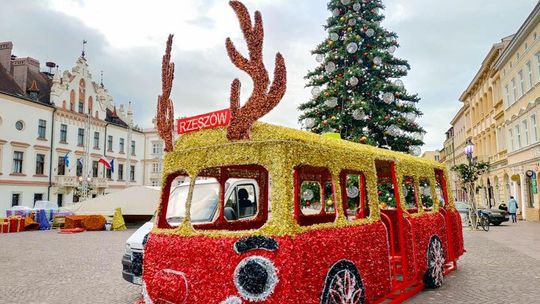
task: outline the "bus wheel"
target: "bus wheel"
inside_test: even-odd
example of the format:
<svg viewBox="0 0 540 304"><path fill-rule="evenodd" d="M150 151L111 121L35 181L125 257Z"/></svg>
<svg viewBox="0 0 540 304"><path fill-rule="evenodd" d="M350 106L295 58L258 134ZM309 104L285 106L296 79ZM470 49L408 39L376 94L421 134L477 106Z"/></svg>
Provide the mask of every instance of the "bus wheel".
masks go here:
<svg viewBox="0 0 540 304"><path fill-rule="evenodd" d="M363 304L365 300L365 289L359 273L355 265L351 261L345 260L340 260L331 267L326 277L325 283L321 298L321 304Z"/></svg>
<svg viewBox="0 0 540 304"><path fill-rule="evenodd" d="M428 268L424 276L424 283L426 287L431 288L437 288L441 286L443 282L445 257L442 243L439 237L435 235L431 239L428 247L427 256L427 264Z"/></svg>

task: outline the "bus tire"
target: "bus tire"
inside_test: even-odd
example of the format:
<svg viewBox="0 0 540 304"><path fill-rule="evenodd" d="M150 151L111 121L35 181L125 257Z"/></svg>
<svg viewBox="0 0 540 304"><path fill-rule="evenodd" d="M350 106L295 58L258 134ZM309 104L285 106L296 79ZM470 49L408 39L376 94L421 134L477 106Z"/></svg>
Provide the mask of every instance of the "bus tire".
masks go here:
<svg viewBox="0 0 540 304"><path fill-rule="evenodd" d="M323 291L321 297L321 304L357 303L365 303L365 289L359 272L355 265L350 260L340 260L333 265L327 274Z"/></svg>
<svg viewBox="0 0 540 304"><path fill-rule="evenodd" d="M445 257L442 242L438 236L435 235L431 237L427 252L427 270L424 276L424 285L428 288L437 288L442 286L444 275L444 271Z"/></svg>

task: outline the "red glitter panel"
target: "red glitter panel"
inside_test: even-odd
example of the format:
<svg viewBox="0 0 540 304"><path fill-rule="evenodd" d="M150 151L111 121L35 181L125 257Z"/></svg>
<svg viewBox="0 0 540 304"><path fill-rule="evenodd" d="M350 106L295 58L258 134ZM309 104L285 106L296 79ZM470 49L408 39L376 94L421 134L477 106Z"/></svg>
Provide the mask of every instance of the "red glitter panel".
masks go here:
<svg viewBox="0 0 540 304"><path fill-rule="evenodd" d="M240 239L236 237L211 238L207 237L187 237L163 234L152 234L147 244L144 262L144 280L148 294L154 302L166 300L175 303L218 303L230 297L242 297L234 284L235 270L245 257L258 256L270 260L275 267L278 281L273 291L265 299L264 303L319 303L327 274L332 266L337 262L344 259L352 262L357 268L364 286L366 303L370 303L382 297L390 291L390 280L388 246L385 229L381 222L372 224L345 228L320 229L306 232L295 236L278 237L272 238L277 242L278 250L254 249L238 253L234 249L234 243Z"/></svg>
<svg viewBox="0 0 540 304"><path fill-rule="evenodd" d="M446 258L448 258L448 244L446 234L446 227L444 217L440 213L430 214L415 218L409 218L412 228L412 235L409 231L408 239L412 237L415 255L410 259L414 261L414 272L417 274L416 279L421 279L427 269L427 253L429 242L432 236L437 235L442 241ZM412 251L408 251L409 255Z"/></svg>

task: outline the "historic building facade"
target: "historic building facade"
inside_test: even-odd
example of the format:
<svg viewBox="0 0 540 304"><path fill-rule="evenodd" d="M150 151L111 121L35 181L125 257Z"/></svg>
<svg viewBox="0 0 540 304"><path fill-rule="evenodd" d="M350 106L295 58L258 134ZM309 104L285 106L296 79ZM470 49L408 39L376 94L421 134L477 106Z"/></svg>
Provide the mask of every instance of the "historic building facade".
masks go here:
<svg viewBox="0 0 540 304"><path fill-rule="evenodd" d="M540 4L538 4L522 25L494 64L495 68L499 70L501 75L501 91L503 95L503 103L507 140L507 170L511 184L510 191L520 202L520 209L524 212L523 217L527 220L540 220L540 196L537 189L537 176L540 171L540 137L538 125L540 116Z"/></svg>
<svg viewBox="0 0 540 304"><path fill-rule="evenodd" d="M466 138L460 138L459 152L463 153L464 146L470 141L474 144L474 161L480 161L489 162L490 166L489 171L480 178L476 186L477 202L481 206L489 208L496 207L507 200L509 196L509 181L507 171L506 143L503 100L500 88L500 72L494 67L494 63L511 40L513 36L509 36L494 44L483 61L479 70L465 91L461 95L460 100L468 110L470 118L470 124L466 124ZM466 159L461 159L459 163L463 163Z"/></svg>
<svg viewBox="0 0 540 304"><path fill-rule="evenodd" d="M448 167L467 162L464 147L470 139L475 148L474 155L476 161L488 161L490 165L489 172L481 176L476 188L477 194L476 198L479 205L487 207L496 207L500 204L507 202L510 196L515 196L520 206L518 211L524 220L540 221L540 194L538 194L537 176L540 172L540 131L539 127L540 109L540 4L538 4L515 34L504 38L498 43L494 44L484 60L478 72L460 98L462 106L451 122L452 128L446 133L444 160ZM453 180L452 184L458 200L467 198L465 193L460 193L459 183Z"/></svg>
<svg viewBox="0 0 540 304"><path fill-rule="evenodd" d="M98 84L92 79L84 53L78 58L71 71L41 72L39 61L32 58L18 58L12 55L13 44L9 42L0 43L0 212L15 205L32 206L36 200L52 200L60 205L79 201L82 196L92 197L135 185L158 185L146 177L146 163L152 166L146 159L149 155L147 146L161 141L154 131L146 133L134 125L132 105L115 107L112 98L102 83ZM112 170L106 168L100 158L112 163ZM152 157L153 163L158 162L157 157L163 154L157 152Z"/></svg>

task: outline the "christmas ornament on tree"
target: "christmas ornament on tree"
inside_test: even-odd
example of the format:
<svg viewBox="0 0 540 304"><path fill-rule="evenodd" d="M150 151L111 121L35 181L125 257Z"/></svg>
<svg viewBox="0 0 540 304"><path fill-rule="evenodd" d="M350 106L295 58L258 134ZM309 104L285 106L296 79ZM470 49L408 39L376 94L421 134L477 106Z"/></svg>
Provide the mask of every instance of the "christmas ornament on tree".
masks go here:
<svg viewBox="0 0 540 304"><path fill-rule="evenodd" d="M343 139L364 143L413 154L412 147L420 147L424 143L420 135L425 132L414 120L422 114L416 106L419 100L418 95L408 93L401 78L407 75L409 68L407 61L393 56L398 48L397 35L380 26L380 22L385 18L382 14L383 6L381 0L329 0L328 7L331 14L325 27L327 33L322 42L313 51L319 66L306 74L307 84L312 90L312 96L310 100L301 104L299 108L302 112L300 119L306 129L316 133L339 132Z"/></svg>

